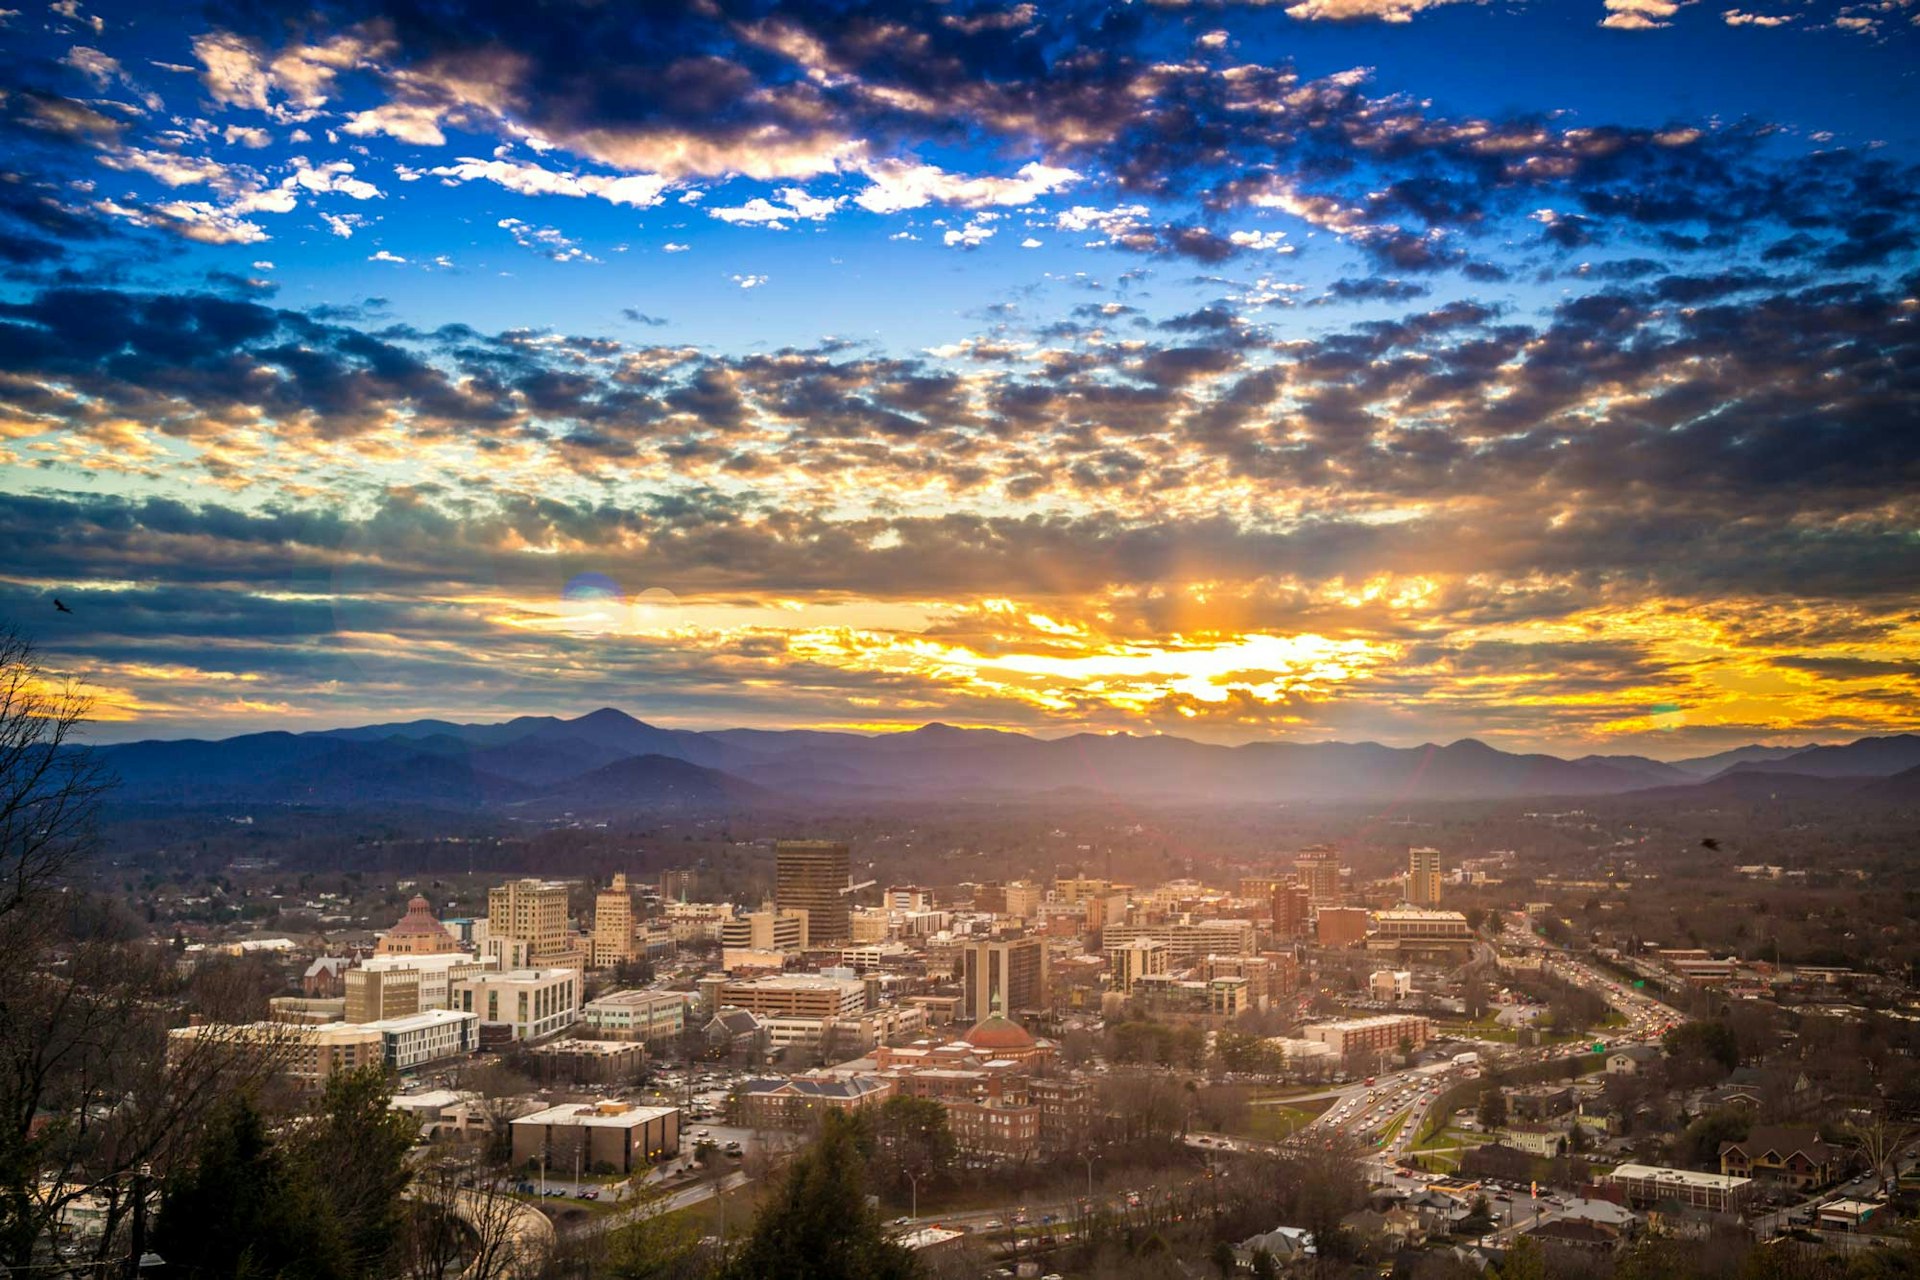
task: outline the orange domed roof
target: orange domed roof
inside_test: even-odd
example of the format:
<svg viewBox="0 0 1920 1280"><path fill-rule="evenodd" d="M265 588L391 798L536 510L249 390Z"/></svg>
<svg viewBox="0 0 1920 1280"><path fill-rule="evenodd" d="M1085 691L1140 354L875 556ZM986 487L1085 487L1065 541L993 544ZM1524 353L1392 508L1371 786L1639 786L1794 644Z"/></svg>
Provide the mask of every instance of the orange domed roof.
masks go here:
<svg viewBox="0 0 1920 1280"><path fill-rule="evenodd" d="M430 902L423 896L417 895L410 900L406 914L396 924L390 932L404 934L428 933L439 934L445 932L444 928L432 915Z"/></svg>
<svg viewBox="0 0 1920 1280"><path fill-rule="evenodd" d="M1016 1022L996 1012L973 1026L965 1035L965 1041L977 1049L999 1052L1029 1050L1035 1046L1035 1038Z"/></svg>

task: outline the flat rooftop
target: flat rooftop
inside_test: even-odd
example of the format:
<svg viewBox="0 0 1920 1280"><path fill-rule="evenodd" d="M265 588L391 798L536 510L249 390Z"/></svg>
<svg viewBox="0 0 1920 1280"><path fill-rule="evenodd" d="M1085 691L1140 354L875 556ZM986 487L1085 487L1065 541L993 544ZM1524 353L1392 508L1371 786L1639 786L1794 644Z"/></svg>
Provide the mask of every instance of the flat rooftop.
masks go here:
<svg viewBox="0 0 1920 1280"><path fill-rule="evenodd" d="M678 1113L679 1108L631 1106L621 1104L566 1104L545 1109L513 1120L512 1125L557 1125L583 1127L634 1128ZM619 1109L606 1109L611 1105Z"/></svg>
<svg viewBox="0 0 1920 1280"><path fill-rule="evenodd" d="M1636 1164L1623 1164L1616 1167L1608 1177L1615 1180L1627 1179L1668 1183L1677 1186L1732 1190L1751 1182L1750 1178Z"/></svg>

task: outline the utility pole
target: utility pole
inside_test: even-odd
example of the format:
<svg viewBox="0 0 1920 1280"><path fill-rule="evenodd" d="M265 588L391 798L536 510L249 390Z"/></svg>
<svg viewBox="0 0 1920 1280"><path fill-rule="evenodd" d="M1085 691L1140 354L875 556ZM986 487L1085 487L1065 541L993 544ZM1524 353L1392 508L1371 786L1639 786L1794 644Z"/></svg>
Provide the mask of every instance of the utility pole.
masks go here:
<svg viewBox="0 0 1920 1280"><path fill-rule="evenodd" d="M129 1251L124 1274L131 1279L139 1275L141 1259L145 1255L148 1175L144 1167L133 1174Z"/></svg>

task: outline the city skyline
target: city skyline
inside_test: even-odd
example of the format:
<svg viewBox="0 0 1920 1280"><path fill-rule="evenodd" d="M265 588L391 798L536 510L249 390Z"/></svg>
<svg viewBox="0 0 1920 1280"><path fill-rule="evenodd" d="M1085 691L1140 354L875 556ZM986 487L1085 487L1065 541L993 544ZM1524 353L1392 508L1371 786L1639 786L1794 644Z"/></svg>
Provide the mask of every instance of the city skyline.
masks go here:
<svg viewBox="0 0 1920 1280"><path fill-rule="evenodd" d="M1410 0L1309 0L1288 6L746 5L669 9L471 7L456 21L412 3L151 10L63 2L5 17L8 166L0 213L0 613L96 696L97 741L624 708L662 726L888 729L934 721L1037 733L1170 733L1207 741L1487 741L1504 749L1690 756L1744 743L1839 742L1920 724L1920 623L1913 617L1917 246L1915 12L1901 3L1702 6L1647 0L1488 5Z"/></svg>

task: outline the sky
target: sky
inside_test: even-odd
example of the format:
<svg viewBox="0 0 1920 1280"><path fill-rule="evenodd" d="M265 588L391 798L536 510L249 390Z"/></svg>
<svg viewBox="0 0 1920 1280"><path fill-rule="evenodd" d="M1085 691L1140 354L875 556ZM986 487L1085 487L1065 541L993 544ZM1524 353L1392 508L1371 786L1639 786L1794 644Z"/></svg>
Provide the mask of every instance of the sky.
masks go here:
<svg viewBox="0 0 1920 1280"><path fill-rule="evenodd" d="M0 16L0 619L33 637L49 670L90 693L101 741L621 708L658 725L883 729L928 723L1253 740L1485 741L1509 749L1686 756L1748 742L1833 741L1920 726L1920 1L1154 0L1130 4L593 2L124 5L18 0Z"/></svg>

